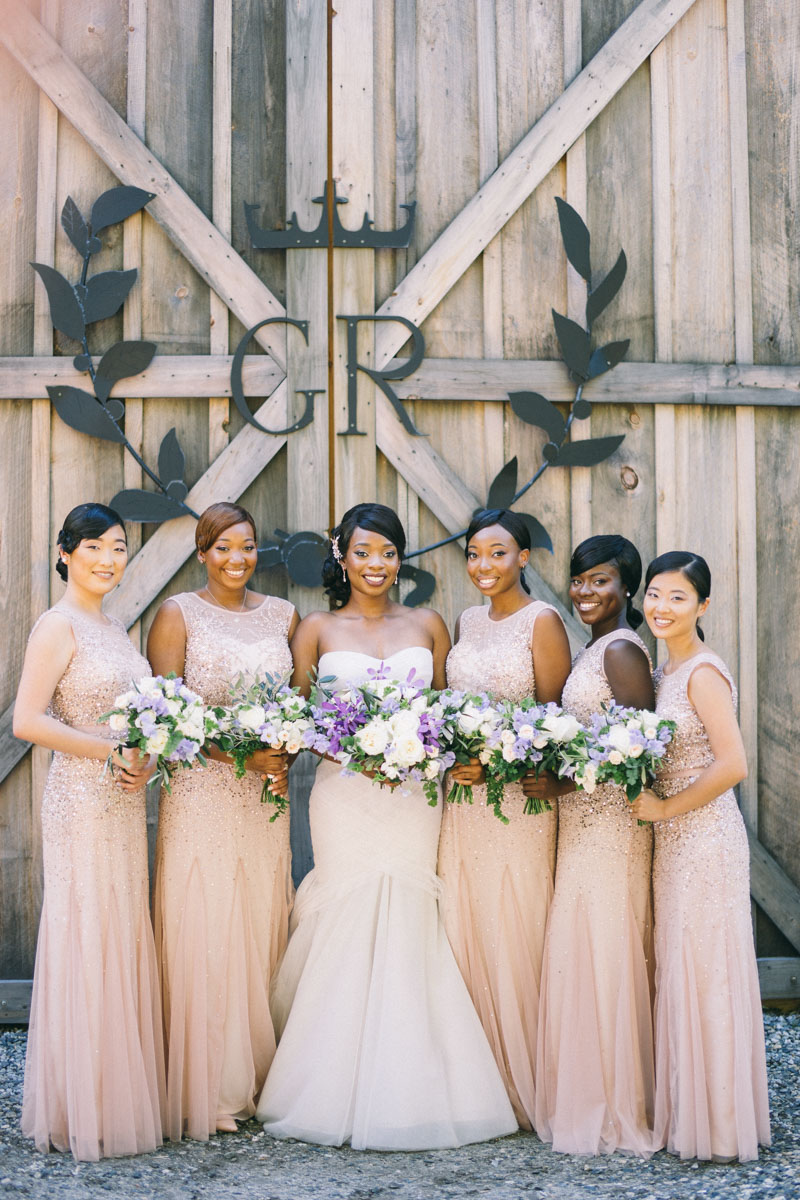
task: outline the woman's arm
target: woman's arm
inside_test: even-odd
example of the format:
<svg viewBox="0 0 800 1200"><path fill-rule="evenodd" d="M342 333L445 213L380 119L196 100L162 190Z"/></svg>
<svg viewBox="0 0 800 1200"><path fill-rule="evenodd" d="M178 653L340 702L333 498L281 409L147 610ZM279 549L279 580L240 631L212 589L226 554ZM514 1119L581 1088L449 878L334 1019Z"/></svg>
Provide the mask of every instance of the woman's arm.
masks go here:
<svg viewBox="0 0 800 1200"><path fill-rule="evenodd" d="M155 675L165 676L172 672L183 678L185 668L186 644L186 629L182 612L178 603L172 599L168 599L160 606L149 632L147 643L147 657Z"/></svg>
<svg viewBox="0 0 800 1200"><path fill-rule="evenodd" d="M688 686L689 698L706 731L715 761L705 768L689 786L675 795L661 801L651 790L643 791L633 805L633 812L639 819L653 821L668 819L705 806L746 777L747 765L745 752L734 709L730 687L722 675L710 664L700 664L692 673Z"/></svg>
<svg viewBox="0 0 800 1200"><path fill-rule="evenodd" d="M320 655L319 641L322 613L311 613L299 622L291 639L290 647L294 665L291 683L307 699L311 692L311 677L318 665Z"/></svg>
<svg viewBox="0 0 800 1200"><path fill-rule="evenodd" d="M135 790L142 786L150 772L149 761L134 750L113 751L113 739L101 732L103 727L99 725L97 733L68 725L49 715L46 711L58 684L68 667L75 652L74 634L68 618L60 613L51 612L42 619L30 637L14 709L13 730L15 736L54 751L88 759L105 760L112 754L112 762L120 771L117 781L124 790Z"/></svg>
<svg viewBox="0 0 800 1200"><path fill-rule="evenodd" d="M625 639L610 642L604 653L604 670L615 701L619 705L652 711L655 705L655 695L650 666L646 655L640 646Z"/></svg>
<svg viewBox="0 0 800 1200"><path fill-rule="evenodd" d="M563 688L571 668L571 659L569 643L563 621L553 609L541 611L534 621L531 647L536 696L538 703L556 702L560 704Z"/></svg>
<svg viewBox="0 0 800 1200"><path fill-rule="evenodd" d="M427 627L432 639L433 672L432 687L438 690L442 690L447 686L446 675L446 661L451 645L450 635L445 623L441 616L433 610L427 610Z"/></svg>

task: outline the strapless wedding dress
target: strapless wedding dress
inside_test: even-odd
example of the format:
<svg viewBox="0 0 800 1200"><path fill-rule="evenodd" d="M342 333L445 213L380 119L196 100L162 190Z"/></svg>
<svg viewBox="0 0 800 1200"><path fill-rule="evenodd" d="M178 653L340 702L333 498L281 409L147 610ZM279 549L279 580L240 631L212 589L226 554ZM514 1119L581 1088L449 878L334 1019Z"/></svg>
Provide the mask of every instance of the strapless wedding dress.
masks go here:
<svg viewBox="0 0 800 1200"><path fill-rule="evenodd" d="M442 806L430 807L418 783L383 789L362 775L345 775L338 764L322 760L310 799L310 820L315 866L298 889L289 943L273 983L272 1012L279 1043L256 1113L270 1135L329 1145L351 1144L356 1149L411 1150L451 1147L512 1133L518 1127L492 1054L446 938L439 908L442 884L435 872ZM334 687L363 682L381 660L359 652L335 651L320 656L319 674L335 677ZM430 684L433 658L426 648L409 646L386 659L393 676L404 680L412 668Z"/></svg>

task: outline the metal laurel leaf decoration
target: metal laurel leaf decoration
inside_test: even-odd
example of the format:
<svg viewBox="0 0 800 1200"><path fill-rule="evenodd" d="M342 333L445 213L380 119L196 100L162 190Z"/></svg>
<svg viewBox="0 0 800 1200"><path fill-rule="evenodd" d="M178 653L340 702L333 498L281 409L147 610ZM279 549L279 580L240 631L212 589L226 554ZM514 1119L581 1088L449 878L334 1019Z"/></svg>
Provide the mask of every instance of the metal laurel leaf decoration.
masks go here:
<svg viewBox="0 0 800 1200"><path fill-rule="evenodd" d="M53 386L46 388L58 415L69 426L84 434L124 446L159 490L125 489L112 498L111 504L126 521L160 523L178 516L197 515L185 502L189 489L184 480L185 457L173 428L162 440L158 458L158 473L152 470L128 440L124 430L125 402L110 395L115 383L145 371L155 355L156 344L144 340L114 343L95 368L88 344L88 326L117 314L137 279L137 270L112 270L89 275L91 258L103 248L98 233L140 211L155 195L132 185L111 188L95 200L88 223L72 197L66 198L60 220L67 238L83 260L80 278L74 285L59 272L46 264L31 263L43 282L48 297L52 325L61 332L81 344L81 351L74 357L73 366L90 377L94 394L79 387Z"/></svg>
<svg viewBox="0 0 800 1200"><path fill-rule="evenodd" d="M587 418L591 412L591 403L582 395L586 383L612 369L625 357L630 343L628 338L598 347L592 346L592 325L613 300L623 284L627 270L626 256L622 250L610 271L594 286L590 252L590 233L580 215L558 196L556 202L562 239L567 259L587 284L586 328L553 309L552 318L563 360L577 386L568 416L564 418L556 406L539 392L527 391L508 393L512 412L523 422L542 429L548 438L542 449L542 461L530 479L521 486L517 486L518 465L516 456L506 463L490 485L485 508L511 508L537 481L548 467L591 467L605 460L616 451L624 439L622 435L571 441L569 435L573 422ZM554 552L549 532L534 516L520 512L529 529L532 547ZM413 558L464 537L467 529L409 554L407 558Z"/></svg>

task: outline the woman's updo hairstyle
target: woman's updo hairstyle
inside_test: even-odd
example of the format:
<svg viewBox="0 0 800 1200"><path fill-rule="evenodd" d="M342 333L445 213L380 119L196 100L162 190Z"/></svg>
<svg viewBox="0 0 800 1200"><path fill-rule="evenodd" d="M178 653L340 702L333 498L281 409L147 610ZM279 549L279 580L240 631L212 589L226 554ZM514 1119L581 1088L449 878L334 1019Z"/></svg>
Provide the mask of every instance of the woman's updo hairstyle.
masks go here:
<svg viewBox="0 0 800 1200"><path fill-rule="evenodd" d="M117 512L108 506L93 501L76 506L69 512L57 536L56 543L59 549L69 555L77 548L81 541L99 537L110 528L119 525L122 529L127 542L123 520ZM59 557L56 563L56 572L64 581L68 581L68 565Z"/></svg>
<svg viewBox="0 0 800 1200"><path fill-rule="evenodd" d="M498 525L509 532L521 550L531 550L531 540L529 528L524 518L519 514L507 509L483 509L477 511L473 517L466 534L465 549L465 559L468 554L469 542L480 531L493 525ZM522 571L520 577L521 586L526 593L530 594L530 589Z"/></svg>
<svg viewBox="0 0 800 1200"><path fill-rule="evenodd" d="M640 556L635 546L626 538L617 534L611 535L597 535L584 540L574 549L570 563L570 573L573 578L603 563L616 566L625 590L629 593L627 602L626 619L631 628L636 629L642 624L644 618L642 613L634 607L632 598L639 589L642 575L642 565Z"/></svg>
<svg viewBox="0 0 800 1200"><path fill-rule="evenodd" d="M339 558L343 562L354 532L358 528L380 534L395 546L401 562L404 556L406 547L405 532L397 514L390 507L377 503L368 502L355 505L346 511L339 524L331 531L331 543L322 566L322 580L324 589L333 610L343 607L350 598L350 584L343 571ZM339 560L334 552L338 550Z"/></svg>
<svg viewBox="0 0 800 1200"><path fill-rule="evenodd" d="M671 551L656 557L648 566L645 579L645 590L649 587L652 581L657 575L679 571L689 582L702 603L709 598L711 589L711 574L706 560L700 555L684 551ZM699 639L704 640L704 635L698 621L696 628Z"/></svg>
<svg viewBox="0 0 800 1200"><path fill-rule="evenodd" d="M195 530L195 541L198 552L206 553L225 530L238 523L249 523L253 531L253 539L257 542L257 532L254 519L250 512L238 504L227 502L217 502L206 508L199 518Z"/></svg>

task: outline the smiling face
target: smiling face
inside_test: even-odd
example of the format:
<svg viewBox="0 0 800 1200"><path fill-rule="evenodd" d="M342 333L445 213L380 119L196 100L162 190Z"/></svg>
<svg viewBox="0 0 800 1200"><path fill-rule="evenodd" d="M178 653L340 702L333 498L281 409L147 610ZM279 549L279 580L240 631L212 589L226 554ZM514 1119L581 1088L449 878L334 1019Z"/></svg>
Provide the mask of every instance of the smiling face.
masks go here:
<svg viewBox="0 0 800 1200"><path fill-rule="evenodd" d="M584 624L592 627L608 624L612 629L626 609L628 597L618 567L610 563L600 563L571 578L569 590L570 599Z"/></svg>
<svg viewBox="0 0 800 1200"><path fill-rule="evenodd" d="M351 589L372 596L378 596L387 592L395 582L400 565L400 559L396 546L381 533L363 529L357 526L354 530L348 545L344 561Z"/></svg>
<svg viewBox="0 0 800 1200"><path fill-rule="evenodd" d="M529 558L530 552L526 549L521 549L512 534L498 523L477 531L468 543L466 557L467 570L471 580L482 594L495 597L511 588L520 588L520 575Z"/></svg>
<svg viewBox="0 0 800 1200"><path fill-rule="evenodd" d="M68 581L70 586L82 589L94 595L105 596L120 582L127 563L128 553L124 529L119 525L114 525L96 537L83 539L71 553L60 552L61 559L68 565Z"/></svg>
<svg viewBox="0 0 800 1200"><path fill-rule="evenodd" d="M648 626L655 637L666 639L692 638L695 634L697 622L707 610L710 602L708 598L702 601L692 584L682 571L670 571L654 576L645 592L643 607Z"/></svg>
<svg viewBox="0 0 800 1200"><path fill-rule="evenodd" d="M208 549L199 555L200 561L205 563L209 584L227 592L237 592L244 588L256 569L258 552L254 532L249 522L244 521L230 526L223 530Z"/></svg>

